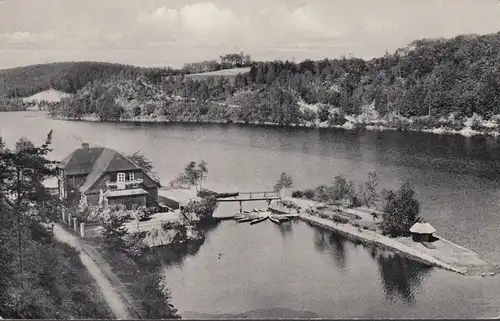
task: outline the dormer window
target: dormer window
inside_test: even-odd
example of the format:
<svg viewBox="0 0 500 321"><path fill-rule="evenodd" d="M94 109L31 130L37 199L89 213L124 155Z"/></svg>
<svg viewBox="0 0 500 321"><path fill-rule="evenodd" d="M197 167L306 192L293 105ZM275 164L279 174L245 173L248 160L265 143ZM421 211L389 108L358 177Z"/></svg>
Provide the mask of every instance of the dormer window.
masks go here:
<svg viewBox="0 0 500 321"><path fill-rule="evenodd" d="M129 181L134 181L135 179L134 173L132 172L130 172L129 175Z"/></svg>
<svg viewBox="0 0 500 321"><path fill-rule="evenodd" d="M124 183L125 181L125 173L118 173L117 176L117 182L120 183Z"/></svg>

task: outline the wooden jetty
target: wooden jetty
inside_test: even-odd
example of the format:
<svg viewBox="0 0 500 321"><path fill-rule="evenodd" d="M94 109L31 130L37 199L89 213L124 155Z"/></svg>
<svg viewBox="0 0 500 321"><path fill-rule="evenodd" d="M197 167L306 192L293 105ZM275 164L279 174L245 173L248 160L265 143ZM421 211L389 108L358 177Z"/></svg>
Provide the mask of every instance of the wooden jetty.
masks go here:
<svg viewBox="0 0 500 321"><path fill-rule="evenodd" d="M255 201L267 201L269 205L273 200L280 200L281 198L280 193L275 191L264 191L262 192L248 192L226 193L224 198L217 198L217 202L239 202L240 206L240 213L244 213L243 212L242 202ZM231 196L225 196L230 194Z"/></svg>

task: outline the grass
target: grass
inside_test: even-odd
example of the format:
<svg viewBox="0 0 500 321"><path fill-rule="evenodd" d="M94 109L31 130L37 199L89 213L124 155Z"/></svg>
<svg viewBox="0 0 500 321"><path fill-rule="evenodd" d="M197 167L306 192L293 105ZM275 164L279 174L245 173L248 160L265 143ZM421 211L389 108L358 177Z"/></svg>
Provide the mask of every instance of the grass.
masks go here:
<svg viewBox="0 0 500 321"><path fill-rule="evenodd" d="M154 273L154 269L158 266L158 262L148 260L148 254L145 254L138 259L138 261L121 252L113 253L105 248L102 240L94 239L88 243L93 245L104 258L111 268L113 273L117 276L124 285L136 305L140 307L142 316L149 319L171 318L168 310L171 308L172 312L176 312L175 308L169 307L165 305L165 301L169 294L161 290L157 287ZM156 311L154 311L150 304L155 304L159 307L155 307Z"/></svg>
<svg viewBox="0 0 500 321"><path fill-rule="evenodd" d="M70 271L65 279L68 288L73 288L74 290L71 295L73 306L70 312L71 316L78 319L88 318L93 319L105 319L112 318L113 314L105 301L101 292L94 280L85 267L78 256L71 256L69 259ZM68 318L70 316L64 316Z"/></svg>
<svg viewBox="0 0 500 321"><path fill-rule="evenodd" d="M240 68L236 68L220 70L208 72L199 73L186 75L186 77L201 76L235 76L238 74L244 74L249 72L251 68L249 67L244 67Z"/></svg>

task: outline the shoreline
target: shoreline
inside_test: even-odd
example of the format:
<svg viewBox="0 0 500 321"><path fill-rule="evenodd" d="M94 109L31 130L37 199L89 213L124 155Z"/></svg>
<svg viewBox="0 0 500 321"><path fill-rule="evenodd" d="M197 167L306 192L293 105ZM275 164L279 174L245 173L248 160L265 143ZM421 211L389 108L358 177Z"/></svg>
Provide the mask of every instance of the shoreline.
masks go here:
<svg viewBox="0 0 500 321"><path fill-rule="evenodd" d="M467 267L449 264L431 255L407 245L397 239L393 239L382 235L379 233L368 230L364 230L360 231L355 227L349 223L345 224L333 222L329 220L301 213L299 219L311 225L315 226L337 233L350 240L360 242L368 246L377 246L390 251L396 254L424 264L460 274L466 276L495 276L499 274L500 269L497 265L482 258L480 254L456 244L440 237L440 241L448 243L452 247L460 248L462 251L471 253L481 259L485 265L481 266Z"/></svg>
<svg viewBox="0 0 500 321"><path fill-rule="evenodd" d="M478 253L440 237L433 244L438 245L438 248L430 250L421 244L413 241L410 237L391 238L380 233L374 230L363 228L356 223L350 220L346 223L336 222L330 219L320 217L311 215L306 212L307 207L312 208L317 202L292 198L288 198L285 200L293 202L300 207L300 211L297 215L300 220L305 222L310 225L314 226L337 233L351 241L359 242L370 247L380 247L401 256L430 266L457 273L466 276L494 276L500 274L500 265L490 261ZM348 209L341 209L341 212L347 214L354 210Z"/></svg>
<svg viewBox="0 0 500 321"><path fill-rule="evenodd" d="M399 128L389 125L378 125L359 123L352 123L348 121L342 125L333 125L320 123L292 124L287 125L268 122L251 122L227 120L171 120L164 118L124 118L117 120L101 120L94 116L85 116L80 118L57 116L52 116L47 117L58 120L108 123L148 124L198 124L202 125L206 124L217 125L232 124L250 126L265 126L274 127L297 128L320 129L341 129L347 131L364 131L385 132L392 131L407 132L428 133L436 135L457 136L462 136L467 138L480 136L481 137L489 137L496 138L500 137L500 130L481 131L475 130L465 126L460 130L452 129L445 126L419 129L415 128Z"/></svg>

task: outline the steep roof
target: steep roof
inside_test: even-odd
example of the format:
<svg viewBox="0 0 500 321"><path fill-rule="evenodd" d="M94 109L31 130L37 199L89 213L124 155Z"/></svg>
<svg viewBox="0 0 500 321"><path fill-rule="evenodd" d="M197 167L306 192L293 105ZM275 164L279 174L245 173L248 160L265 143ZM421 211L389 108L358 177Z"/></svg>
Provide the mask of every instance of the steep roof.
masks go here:
<svg viewBox="0 0 500 321"><path fill-rule="evenodd" d="M96 161L90 173L83 184L80 188L80 192L84 193L90 189L105 172L124 171L126 170L141 169L140 167L135 164L127 158L118 152L114 150L108 148L104 148L104 149L99 157Z"/></svg>
<svg viewBox="0 0 500 321"><path fill-rule="evenodd" d="M64 169L66 175L88 175L83 184L79 187L80 192L85 193L90 189L105 172L114 172L141 169L147 177L148 177L159 186L161 185L145 170L122 154L112 149L103 147L93 147L91 148L87 146L75 150L58 164L58 167Z"/></svg>
<svg viewBox="0 0 500 321"><path fill-rule="evenodd" d="M58 167L64 169L66 175L82 175L89 174L92 170L95 163L105 148L103 147L94 147L92 148L79 148L74 151L59 163Z"/></svg>
<svg viewBox="0 0 500 321"><path fill-rule="evenodd" d="M410 232L412 233L425 234L431 234L437 231L435 229L431 224L427 223L416 223L410 228Z"/></svg>

